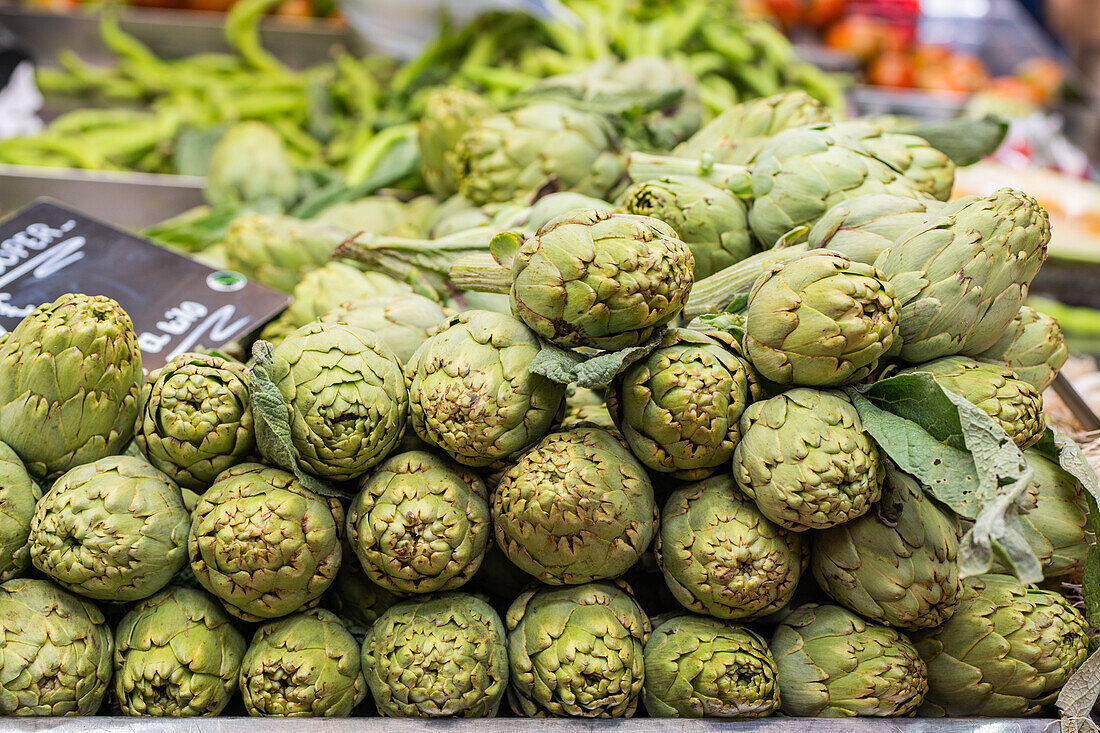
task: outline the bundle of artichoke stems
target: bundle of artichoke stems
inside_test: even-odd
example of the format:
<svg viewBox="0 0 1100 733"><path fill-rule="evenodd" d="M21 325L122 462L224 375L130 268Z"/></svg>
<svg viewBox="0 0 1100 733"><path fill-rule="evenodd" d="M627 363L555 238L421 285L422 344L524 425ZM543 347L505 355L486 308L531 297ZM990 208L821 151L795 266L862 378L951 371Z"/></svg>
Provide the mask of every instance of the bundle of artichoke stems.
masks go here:
<svg viewBox="0 0 1100 733"><path fill-rule="evenodd" d="M890 133L863 123L823 123L824 110L801 95L734 108L685 144L678 158L642 161L656 169L687 165L703 175L641 179L608 204L627 172L611 146L591 146L592 117L490 115L426 158L439 194L456 188L477 205L558 188L531 207L442 204L444 215L379 197L306 221L245 217L232 228L224 254L249 275L296 293L297 301L255 344L247 365L214 353L182 353L144 377L131 318L111 299L70 293L40 307L0 340L0 712L13 715L178 715L477 717L509 710L519 716L625 717L904 716L1022 716L1050 713L1064 686L1064 715L1085 716L1096 696L1079 676L1098 611L1087 601L1083 612L1059 591L1083 585L1090 600L1096 482L1074 443L1047 426L1041 396L1068 356L1057 321L1022 304L1050 239L1048 216L1030 197L1009 189L947 203L953 172L950 139ZM327 259L333 245L365 218L391 234L363 236L343 249L387 272ZM450 237L424 243L400 229L429 218ZM574 161L536 154L573 144Z"/></svg>

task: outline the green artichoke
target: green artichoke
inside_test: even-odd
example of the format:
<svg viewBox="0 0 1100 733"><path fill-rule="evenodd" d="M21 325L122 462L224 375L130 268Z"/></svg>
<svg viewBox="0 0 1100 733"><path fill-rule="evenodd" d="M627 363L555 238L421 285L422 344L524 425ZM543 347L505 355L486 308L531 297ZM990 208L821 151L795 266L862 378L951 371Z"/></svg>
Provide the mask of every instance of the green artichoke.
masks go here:
<svg viewBox="0 0 1100 733"><path fill-rule="evenodd" d="M876 369L880 359L890 355L898 335L900 308L892 287L876 268L828 251L815 251L798 258L772 265L759 276L750 292L746 311L744 346L746 354L761 376L780 385L833 386L861 381Z"/></svg>
<svg viewBox="0 0 1100 733"><path fill-rule="evenodd" d="M513 260L511 295L513 312L540 336L566 348L586 346L601 349L614 350L641 344L682 310L692 287L694 260L690 251L669 226L654 218L579 209L548 222L536 236L526 240Z"/></svg>
<svg viewBox="0 0 1100 733"><path fill-rule="evenodd" d="M193 513L189 542L191 568L200 584L223 602L228 611L245 620L254 621L279 617L316 604L335 576L343 555L338 531L344 519L339 501L321 497L303 488L291 473L257 464L241 464L228 469L200 499Z"/></svg>
<svg viewBox="0 0 1100 733"><path fill-rule="evenodd" d="M347 520L348 538L366 574L375 583L397 593L428 593L455 589L464 584L479 568L492 532L487 489L474 471L426 452L413 451L393 456L359 482L360 491L352 503Z"/></svg>
<svg viewBox="0 0 1100 733"><path fill-rule="evenodd" d="M430 216L436 205L435 200L429 196L418 197L407 203L393 197L375 195L347 202L338 203L326 208L314 218L332 224L352 234L363 232L400 237L419 237L424 231L423 218ZM431 209L424 211L420 210L429 204Z"/></svg>
<svg viewBox="0 0 1100 733"><path fill-rule="evenodd" d="M74 716L93 715L98 710L109 685L112 672L112 634L101 612L90 602L62 590L48 581L32 579L14 579L0 585L0 714L22 716Z"/></svg>
<svg viewBox="0 0 1100 733"><path fill-rule="evenodd" d="M923 702L932 677L914 646L895 629L870 623L840 606L806 604L787 617L775 630L770 646L778 671L778 682L782 691L781 708L787 716L848 717L861 716L898 717L912 715Z"/></svg>
<svg viewBox="0 0 1100 733"><path fill-rule="evenodd" d="M500 617L488 604L474 596L461 593L446 593L423 600L410 601L390 607L375 623L363 645L362 658L370 691L380 714L387 717L426 718L455 717L487 717L495 714L508 686L508 659L505 629Z"/></svg>
<svg viewBox="0 0 1100 733"><path fill-rule="evenodd" d="M381 462L400 442L405 429L409 403L405 380L396 357L375 333L344 324L314 322L292 332L272 353L271 377L288 406L290 415L290 438L298 454L298 462L306 472L327 479L342 481L355 479Z"/></svg>
<svg viewBox="0 0 1100 733"><path fill-rule="evenodd" d="M314 609L264 623L256 632L242 660L239 676L239 686L246 711L252 717L347 717L366 694L366 680L362 669L359 645L337 616L323 609Z"/></svg>
<svg viewBox="0 0 1100 733"><path fill-rule="evenodd" d="M224 241L225 258L229 267L253 280L287 293L292 293L305 274L328 263L336 247L354 233L324 220L301 220L286 216L244 213L233 220L227 229Z"/></svg>
<svg viewBox="0 0 1100 733"><path fill-rule="evenodd" d="M49 304L41 305L19 323L0 344L0 442L6 443L20 458L29 472L37 478L53 478L76 466L122 452L133 436L143 375L137 339L130 318L114 300L101 296L66 294Z"/></svg>
<svg viewBox="0 0 1100 733"><path fill-rule="evenodd" d="M326 312L320 317L321 322L344 323L374 332L394 353L401 364L406 364L422 343L427 340L430 330L443 323L452 315L452 311L421 295L407 292L392 295L368 296L353 299Z"/></svg>
<svg viewBox="0 0 1100 733"><path fill-rule="evenodd" d="M768 400L750 405L741 419L742 440L735 450L733 461L733 475L742 491L755 502L762 514L772 521L791 530L823 529L852 520L866 513L879 498L885 472L877 445L865 432L856 409L843 393L797 388Z"/></svg>
<svg viewBox="0 0 1100 733"><path fill-rule="evenodd" d="M273 202L285 208L298 199L299 183L282 138L267 124L256 121L245 121L231 127L214 149L210 159L204 190L205 199L214 207L239 207L244 204Z"/></svg>
<svg viewBox="0 0 1100 733"><path fill-rule="evenodd" d="M80 466L64 474L37 504L31 523L29 541L31 560L37 568L67 589L93 599L111 601L131 601L148 597L165 586L186 565L189 519L179 487L142 459L120 455Z"/></svg>
<svg viewBox="0 0 1100 733"><path fill-rule="evenodd" d="M635 362L614 380L607 393L608 409L633 452L649 469L689 480L701 479L728 463L740 438L739 420L750 400L749 368L736 352L720 341L696 330L672 329L665 334L657 348L645 358Z"/></svg>
<svg viewBox="0 0 1100 733"><path fill-rule="evenodd" d="M653 549L667 586L679 602L690 610L726 619L748 618L766 615L781 608L791 599L804 567L804 554L809 548L801 536L773 524L738 492L731 477L721 474L702 481L682 486L671 494L661 513L661 526Z"/></svg>
<svg viewBox="0 0 1100 733"><path fill-rule="evenodd" d="M673 228L692 253L694 260L694 280L700 280L744 259L754 252L754 244L748 226L746 205L731 192L696 178L681 176L669 176L636 184L624 194L623 206L627 213L652 217L661 220Z"/></svg>
<svg viewBox="0 0 1100 733"><path fill-rule="evenodd" d="M143 388L135 438L139 450L155 467L167 474L182 487L198 491L204 491L222 471L245 460L255 452L255 436L248 390L248 375L244 365L215 356L185 352L175 357L163 367L152 372Z"/></svg>
<svg viewBox="0 0 1100 733"><path fill-rule="evenodd" d="M564 588L546 588L525 593L515 600L507 614L510 679L509 700L515 713L528 717L620 718L633 716L644 681L644 646L651 630L648 618L627 590L610 583L592 583Z"/></svg>
<svg viewBox="0 0 1100 733"><path fill-rule="evenodd" d="M1024 304L1015 318L1009 325L1007 329L994 344L974 357L978 361L1000 364L1009 368L1022 380L1030 384L1040 393L1049 387L1068 358L1068 350L1064 334L1057 320Z"/></svg>
<svg viewBox="0 0 1100 733"><path fill-rule="evenodd" d="M421 172L430 192L442 197L456 193L461 172L455 149L464 134L494 112L491 105L475 93L456 87L443 87L429 92L423 99L423 109L418 123L417 134Z"/></svg>
<svg viewBox="0 0 1100 733"><path fill-rule="evenodd" d="M366 633L377 619L390 607L400 601L398 596L376 584L369 579L359 563L354 560L354 550L345 546L342 554L349 560L341 563L338 573L326 596L326 605L341 618L354 634Z"/></svg>
<svg viewBox="0 0 1100 733"><path fill-rule="evenodd" d="M487 311L467 311L452 318L420 347L405 367L405 374L409 384L410 422L421 439L444 450L460 464L479 467L501 464L543 438L549 431L563 401L565 388L527 369L541 348L537 337L519 321L511 316Z"/></svg>
<svg viewBox="0 0 1100 733"><path fill-rule="evenodd" d="M856 262L873 265L881 254L886 251L910 228L924 223L944 209L944 203L931 199L920 199L887 194L872 194L844 200L831 208L813 225L808 234L809 249L824 248L841 254Z"/></svg>
<svg viewBox="0 0 1100 733"><path fill-rule="evenodd" d="M776 665L765 641L749 629L708 617L686 615L675 617L657 626L644 646L645 678L642 697L646 709L652 717L714 718L759 718L768 716L778 710L780 699Z"/></svg>
<svg viewBox="0 0 1100 733"><path fill-rule="evenodd" d="M1021 380L1008 368L995 364L977 362L966 357L954 356L940 359L905 370L901 373L929 373L942 388L961 396L994 419L1021 449L1028 448L1041 438L1046 429L1041 395L1028 383Z"/></svg>
<svg viewBox="0 0 1100 733"><path fill-rule="evenodd" d="M1024 586L1010 576L984 575L966 579L961 606L945 624L914 637L916 647L928 666L929 688L922 715L1010 717L1032 715L1054 701L1065 682L1088 656L1088 623L1077 609L1057 593Z"/></svg>
<svg viewBox="0 0 1100 733"><path fill-rule="evenodd" d="M498 545L514 564L550 585L575 584L616 577L632 567L647 549L655 533L658 512L647 472L615 434L596 427L578 427L552 434L520 457L501 477L492 498L492 519Z"/></svg>
<svg viewBox="0 0 1100 733"><path fill-rule="evenodd" d="M916 184L920 191L940 201L948 201L953 189L956 165L946 154L930 144L926 139L918 136L892 131L884 127L861 120L834 123L832 130L856 140L877 158L896 170L901 171L906 179Z"/></svg>
<svg viewBox="0 0 1100 733"><path fill-rule="evenodd" d="M610 430L617 429L608 409L604 395L594 390L569 385L565 405L565 411L562 421L563 427L586 423Z"/></svg>
<svg viewBox="0 0 1100 733"><path fill-rule="evenodd" d="M115 666L114 691L124 714L132 716L171 716L175 717L216 716L226 707L236 689L239 670L246 646L244 639L218 604L201 591L187 588L169 588L135 606L121 620L115 634Z"/></svg>
<svg viewBox="0 0 1100 733"><path fill-rule="evenodd" d="M487 210L474 205L460 194L455 194L442 202L434 211L425 223L425 236L433 240L444 238L453 235L469 232L483 226L490 224L492 216Z"/></svg>
<svg viewBox="0 0 1100 733"><path fill-rule="evenodd" d="M492 115L480 120L460 138L454 152L458 192L476 205L512 201L526 196L564 190L574 191L603 199L608 199L625 178L625 162L619 150L620 141L613 127L601 116L553 103L536 103L505 113Z"/></svg>
<svg viewBox="0 0 1100 733"><path fill-rule="evenodd" d="M901 306L902 358L915 364L954 354L975 356L992 347L1009 328L1027 295L1029 285L1045 259L1050 230L1048 214L1034 199L1006 187L986 197L967 196L951 203L926 223L911 228L875 264L890 279Z"/></svg>
<svg viewBox="0 0 1100 733"><path fill-rule="evenodd" d="M293 290L294 301L278 318L267 325L261 333L261 339L278 342L296 329L319 319L332 309L350 300L367 297L411 295L411 287L379 272L365 272L343 262L333 261L305 274Z"/></svg>
<svg viewBox="0 0 1100 733"><path fill-rule="evenodd" d="M0 443L0 582L5 582L23 574L30 563L29 534L36 503L41 497L41 491L37 484L30 476L14 451L4 443Z"/></svg>
<svg viewBox="0 0 1100 733"><path fill-rule="evenodd" d="M928 498L914 479L896 470L890 470L882 498L876 507L861 517L816 533L811 562L814 575L820 587L842 605L868 619L903 629L920 629L938 626L947 620L957 608L962 588L957 564L958 542L955 523Z"/></svg>

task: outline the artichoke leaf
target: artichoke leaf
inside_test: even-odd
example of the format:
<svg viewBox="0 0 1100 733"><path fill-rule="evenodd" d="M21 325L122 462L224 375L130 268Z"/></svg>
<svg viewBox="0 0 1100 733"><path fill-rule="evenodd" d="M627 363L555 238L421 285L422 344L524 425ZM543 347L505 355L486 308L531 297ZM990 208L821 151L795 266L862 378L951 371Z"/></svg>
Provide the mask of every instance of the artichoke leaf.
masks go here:
<svg viewBox="0 0 1100 733"><path fill-rule="evenodd" d="M971 165L997 150L1008 131L1008 122L998 117L990 115L980 119L957 119L920 125L905 132L924 139L961 166Z"/></svg>
<svg viewBox="0 0 1100 733"><path fill-rule="evenodd" d="M1056 704L1061 714L1061 733L1073 733L1094 732L1100 730L1091 718L1091 712L1100 695L1100 648L1096 648L1084 663L1070 678L1059 693Z"/></svg>
<svg viewBox="0 0 1100 733"><path fill-rule="evenodd" d="M657 348L668 328L661 327L643 344L614 351L605 351L590 355L558 347L548 342L544 342L540 351L529 366L529 370L559 384L572 384L591 389L607 386L615 377L637 361L644 358Z"/></svg>

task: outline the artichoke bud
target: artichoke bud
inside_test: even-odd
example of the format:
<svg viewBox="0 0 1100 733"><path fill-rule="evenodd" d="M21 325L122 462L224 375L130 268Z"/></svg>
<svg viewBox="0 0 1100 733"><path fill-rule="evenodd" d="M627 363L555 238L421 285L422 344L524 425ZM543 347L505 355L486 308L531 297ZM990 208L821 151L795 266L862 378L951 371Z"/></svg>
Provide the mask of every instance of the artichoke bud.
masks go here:
<svg viewBox="0 0 1100 733"><path fill-rule="evenodd" d="M417 128L417 137L420 156L421 172L430 191L441 197L449 196L457 191L457 183L461 173L455 149L462 136L482 119L492 114L494 110L490 104L475 93L456 87L445 87L428 92L423 101L423 108Z"/></svg>
<svg viewBox="0 0 1100 733"><path fill-rule="evenodd" d="M242 205L272 201L284 207L291 205L298 197L298 181L285 145L274 129L262 122L246 121L233 126L216 146L211 156L204 192L207 200L213 206L238 207Z"/></svg>
<svg viewBox="0 0 1100 733"><path fill-rule="evenodd" d="M807 236L809 249L827 249L843 255L856 262L873 265L881 254L886 251L910 228L926 222L943 209L944 203L929 199L920 199L887 194L872 194L848 199L833 206L812 227Z"/></svg>
<svg viewBox="0 0 1100 733"><path fill-rule="evenodd" d="M974 357L979 361L995 363L1008 367L1022 380L1029 383L1040 393L1049 387L1068 358L1068 350L1064 334L1057 320L1024 304L1007 329L993 345Z"/></svg>
<svg viewBox="0 0 1100 733"><path fill-rule="evenodd" d="M32 478L14 451L5 444L0 443L0 582L5 582L23 574L30 564L30 548L28 543L35 506L42 494L37 482Z"/></svg>
<svg viewBox="0 0 1100 733"><path fill-rule="evenodd" d="M321 267L329 262L336 247L354 233L325 220L300 220L288 216L244 213L234 219L227 229L224 242L226 260L229 267L251 279L286 293L292 293L305 274Z"/></svg>
<svg viewBox="0 0 1100 733"><path fill-rule="evenodd" d="M321 322L343 323L374 332L393 352L402 365L406 364L419 347L437 327L449 319L453 312L428 298L411 292L402 292L390 295L368 295L352 299L324 313L320 318Z"/></svg>

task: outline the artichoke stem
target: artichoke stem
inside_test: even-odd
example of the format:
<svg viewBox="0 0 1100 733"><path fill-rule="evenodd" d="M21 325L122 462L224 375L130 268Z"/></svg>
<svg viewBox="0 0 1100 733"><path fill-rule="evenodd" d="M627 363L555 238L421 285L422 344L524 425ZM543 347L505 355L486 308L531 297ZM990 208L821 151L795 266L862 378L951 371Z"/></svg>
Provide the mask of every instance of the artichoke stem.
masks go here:
<svg viewBox="0 0 1100 733"><path fill-rule="evenodd" d="M504 294L510 293L512 272L511 268L502 266L489 254L476 254L463 257L452 266L450 272L450 279L453 285L459 290Z"/></svg>
<svg viewBox="0 0 1100 733"><path fill-rule="evenodd" d="M719 312L735 299L740 294L748 292L759 276L771 265L797 258L807 252L808 245L800 244L784 248L767 250L745 259L695 283L683 312L683 316L686 321L707 313Z"/></svg>
<svg viewBox="0 0 1100 733"><path fill-rule="evenodd" d="M702 159L683 158L637 153L630 153L627 168L629 177L635 182L639 182L671 176L690 176L697 177L713 185L724 187L742 198L751 194L751 182L749 170L743 166L716 163L709 155L704 155Z"/></svg>

